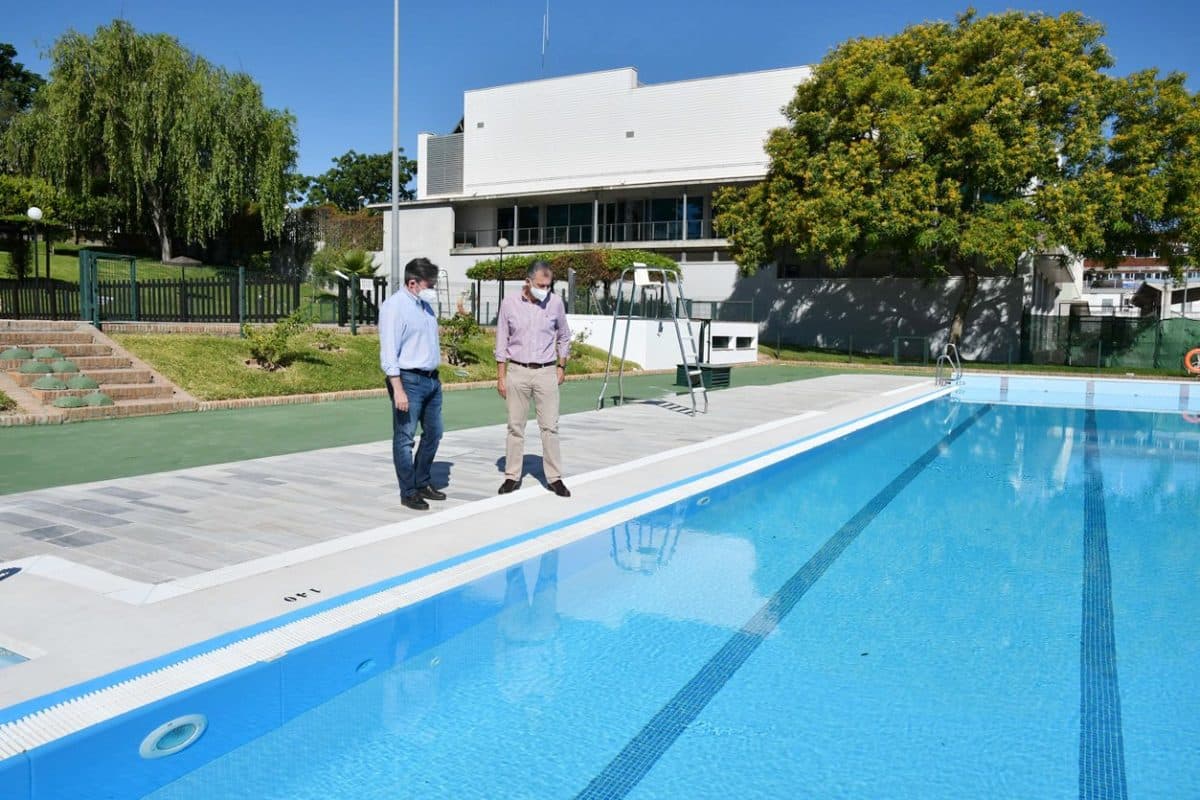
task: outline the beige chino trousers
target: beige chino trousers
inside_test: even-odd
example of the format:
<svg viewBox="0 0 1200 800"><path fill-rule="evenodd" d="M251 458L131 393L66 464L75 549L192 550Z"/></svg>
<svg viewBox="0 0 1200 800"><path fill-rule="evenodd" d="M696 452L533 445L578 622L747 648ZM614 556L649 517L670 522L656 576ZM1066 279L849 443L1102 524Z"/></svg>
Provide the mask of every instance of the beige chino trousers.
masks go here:
<svg viewBox="0 0 1200 800"><path fill-rule="evenodd" d="M533 369L509 362L506 373L506 401L508 414L505 471L506 479L520 481L522 474L525 432L531 399L536 407L536 417L541 436L545 478L549 484L562 478L562 466L558 432L560 402L556 368L552 366Z"/></svg>

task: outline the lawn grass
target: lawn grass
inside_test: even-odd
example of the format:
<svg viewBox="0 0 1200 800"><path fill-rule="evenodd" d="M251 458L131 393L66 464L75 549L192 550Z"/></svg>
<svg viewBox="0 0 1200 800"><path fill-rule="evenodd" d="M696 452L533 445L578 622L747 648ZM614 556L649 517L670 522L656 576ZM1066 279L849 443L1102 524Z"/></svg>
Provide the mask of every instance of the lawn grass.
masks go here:
<svg viewBox="0 0 1200 800"><path fill-rule="evenodd" d="M79 279L79 263L77 253L56 253L51 256L51 279L77 283ZM179 278L181 272L181 266L165 264L155 260L138 258L137 263L137 275L139 279ZM126 262L100 262L102 279L119 279L128 274ZM211 266L185 267L188 278L202 278L213 277L223 273L226 268ZM11 255L5 251L0 251L0 277L14 278L11 269ZM41 251L39 251L39 267L35 276L33 272L33 263L31 254L30 267L30 277L45 277L45 265Z"/></svg>
<svg viewBox="0 0 1200 800"><path fill-rule="evenodd" d="M332 351L318 350L316 344L322 334L306 333L296 338L296 359L285 369L270 373L246 364L251 358L249 342L241 338L194 335L113 334L114 339L198 399L217 400L383 388L383 379L379 364L379 341L377 335L328 334L328 338L337 348ZM497 370L493 355L494 339L491 333L481 333L468 341L463 349L469 353L470 363L460 366L441 365L439 371L445 384L496 380ZM604 371L606 353L585 345L577 357L571 359L568 368L570 375Z"/></svg>

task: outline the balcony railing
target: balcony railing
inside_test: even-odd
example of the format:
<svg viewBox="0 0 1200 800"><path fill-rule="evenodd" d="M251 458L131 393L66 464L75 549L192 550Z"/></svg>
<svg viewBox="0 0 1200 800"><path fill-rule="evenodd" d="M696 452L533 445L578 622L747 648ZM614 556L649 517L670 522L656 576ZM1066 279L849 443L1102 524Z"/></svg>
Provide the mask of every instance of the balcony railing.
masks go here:
<svg viewBox="0 0 1200 800"><path fill-rule="evenodd" d="M455 231L454 248L481 247L497 247L499 239L505 238L511 246L535 246L569 244L589 244L593 242L593 225L580 225L485 229ZM599 224L595 241L599 243L684 241L685 226L688 241L720 238L715 234L710 220L669 221Z"/></svg>

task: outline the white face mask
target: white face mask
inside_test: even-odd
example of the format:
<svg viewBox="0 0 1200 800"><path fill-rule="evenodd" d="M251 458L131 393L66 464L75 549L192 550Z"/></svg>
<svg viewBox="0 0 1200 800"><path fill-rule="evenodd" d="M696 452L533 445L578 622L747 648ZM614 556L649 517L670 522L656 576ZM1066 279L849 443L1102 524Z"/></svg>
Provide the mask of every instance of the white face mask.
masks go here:
<svg viewBox="0 0 1200 800"><path fill-rule="evenodd" d="M531 285L530 290L531 295L539 302L544 301L548 296L551 291L547 288L542 288Z"/></svg>
<svg viewBox="0 0 1200 800"><path fill-rule="evenodd" d="M418 295L419 299L432 306L437 304L438 297L435 289L429 288L424 288L419 291Z"/></svg>

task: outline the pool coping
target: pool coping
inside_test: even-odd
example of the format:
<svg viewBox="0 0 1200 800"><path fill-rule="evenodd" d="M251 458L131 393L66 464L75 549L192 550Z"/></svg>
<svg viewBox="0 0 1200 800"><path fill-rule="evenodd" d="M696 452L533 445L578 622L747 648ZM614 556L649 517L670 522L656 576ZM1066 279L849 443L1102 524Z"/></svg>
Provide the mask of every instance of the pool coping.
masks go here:
<svg viewBox="0 0 1200 800"><path fill-rule="evenodd" d="M239 627L57 691L37 694L0 710L0 761L38 747L145 705L265 660L275 660L293 649L552 549L824 444L948 394L953 387L936 388L922 380L844 405L848 418L834 411L810 412L705 442L581 476L573 482L582 488L619 475L629 476L653 467L660 476L662 461L694 463L698 450L710 457L720 450L719 464L689 474L562 520L561 513L521 533L343 592L291 612ZM336 558L370 558L371 552L415 533L410 522L364 532L365 538L328 553L313 554L263 575L258 573L208 587L209 591L236 596L244 577L256 577L279 586L305 583L301 578L320 562ZM492 498L452 510L464 521L529 498L526 490L513 496ZM193 599L181 594L171 603L155 603L149 608L164 608ZM446 524L431 517L416 521L424 529ZM895 402L896 396L920 390L920 394ZM863 405L878 405L883 399L884 407L864 410ZM739 455L733 444L751 448ZM812 422L833 422L813 429ZM797 425L808 430L797 435Z"/></svg>

